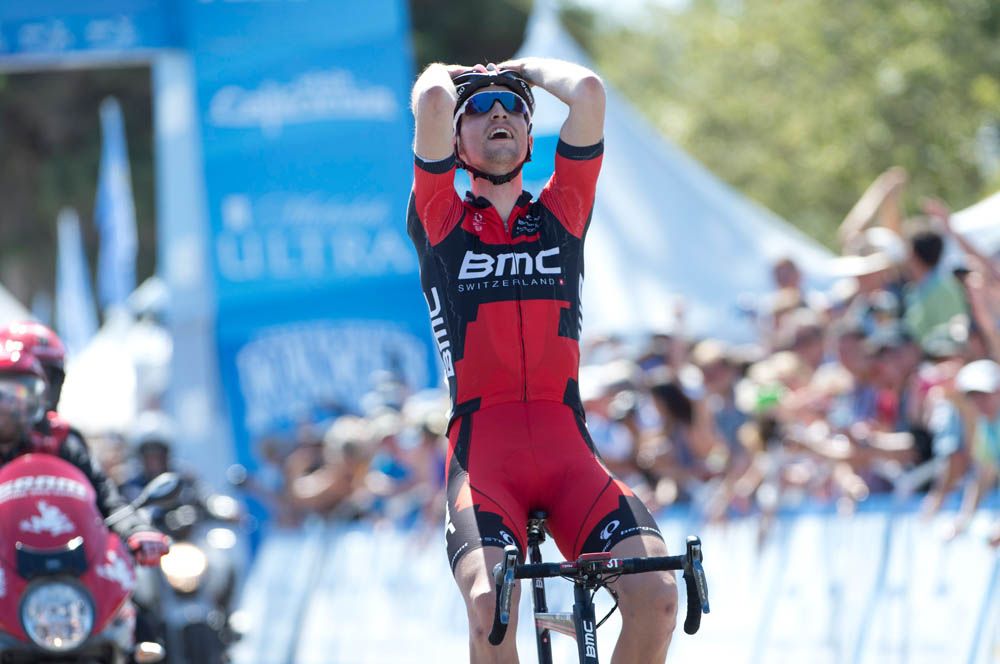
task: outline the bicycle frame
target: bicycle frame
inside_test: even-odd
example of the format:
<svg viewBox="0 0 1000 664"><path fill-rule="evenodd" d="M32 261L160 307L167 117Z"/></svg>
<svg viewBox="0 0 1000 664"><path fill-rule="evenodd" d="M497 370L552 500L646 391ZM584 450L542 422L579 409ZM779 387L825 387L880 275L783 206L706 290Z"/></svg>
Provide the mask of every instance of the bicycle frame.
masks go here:
<svg viewBox="0 0 1000 664"><path fill-rule="evenodd" d="M539 664L552 664L551 632L558 632L574 638L577 644L580 664L599 664L596 635L597 625L592 597L594 591L607 585L608 577L650 571L683 569L688 592L687 615L684 625L685 632L692 635L699 629L701 613L709 613L707 585L701 563L701 544L697 537L688 537L686 554L679 556L616 559L609 553L585 554L573 562L542 563L540 546L545 539L544 513L533 513L528 524L528 565L517 565L518 551L516 546L505 547L504 562L497 565L494 574L497 587L497 599L494 624L488 640L494 645L501 643L506 633L515 579L532 579L532 597ZM574 604L572 613L553 613L548 611L544 579L557 576L566 578L574 583Z"/></svg>
<svg viewBox="0 0 1000 664"><path fill-rule="evenodd" d="M532 580L532 602L536 625L536 640L539 664L552 664L551 641L550 629L576 638L575 625L571 620L568 625L560 614L549 614L543 577ZM541 543L545 540L544 518L538 518L534 515L529 521L527 530L528 538L529 559L530 563L542 563L542 558L540 548Z"/></svg>
<svg viewBox="0 0 1000 664"><path fill-rule="evenodd" d="M532 582L532 592L533 610L536 628L536 640L539 664L552 664L551 637L550 632L557 632L573 638L577 642L580 664L599 664L597 649L596 632L597 625L591 591L604 585L602 581L596 581L592 586L583 581L574 581L574 604L572 613L548 613L544 582L544 578L534 578ZM529 522L528 533L529 559L530 563L542 563L540 544L545 540L544 527L544 519L533 519Z"/></svg>

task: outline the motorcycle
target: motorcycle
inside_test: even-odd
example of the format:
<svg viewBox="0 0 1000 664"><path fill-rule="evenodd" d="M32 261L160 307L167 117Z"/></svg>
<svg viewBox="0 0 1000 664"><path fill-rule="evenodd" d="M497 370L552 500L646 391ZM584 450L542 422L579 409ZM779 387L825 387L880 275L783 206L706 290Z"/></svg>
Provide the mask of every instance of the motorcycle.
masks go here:
<svg viewBox="0 0 1000 664"><path fill-rule="evenodd" d="M201 496L190 486L173 505L156 509L153 521L173 542L170 553L162 558L160 569L140 570L136 595L144 606L155 606L164 626L168 660L175 664L194 662L201 664L219 664L228 661L228 647L240 636L229 623L233 600L246 559L245 544L240 527L242 512L234 498L220 494Z"/></svg>
<svg viewBox="0 0 1000 664"><path fill-rule="evenodd" d="M131 600L136 578L133 560L120 538L107 527L120 516L117 512L104 521L95 503L95 490L81 471L61 458L44 454L29 454L18 457L0 468L0 664L40 663L121 664L129 660L145 664L162 660L163 652L157 644L134 643L135 608ZM123 508L122 513L169 496L176 488L176 477L166 473L152 481L132 504Z"/></svg>

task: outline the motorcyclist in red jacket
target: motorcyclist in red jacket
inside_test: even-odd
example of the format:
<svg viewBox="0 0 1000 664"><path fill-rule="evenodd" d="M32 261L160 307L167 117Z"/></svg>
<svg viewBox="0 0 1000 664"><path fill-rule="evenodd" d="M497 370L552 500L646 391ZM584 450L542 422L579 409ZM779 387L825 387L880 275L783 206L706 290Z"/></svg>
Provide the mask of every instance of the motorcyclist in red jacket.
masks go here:
<svg viewBox="0 0 1000 664"><path fill-rule="evenodd" d="M127 505L113 482L108 478L92 456L81 434L73 429L51 409L57 402L62 383L63 347L57 336L45 327L35 323L19 323L0 329L0 466L22 454L40 452L56 455L71 463L84 473L96 490L98 507L105 518ZM154 567L169 550L169 539L158 531L138 512L121 517L111 527L127 544L139 564ZM39 349L49 368L48 372L34 352ZM55 395L48 380L49 375L55 376Z"/></svg>

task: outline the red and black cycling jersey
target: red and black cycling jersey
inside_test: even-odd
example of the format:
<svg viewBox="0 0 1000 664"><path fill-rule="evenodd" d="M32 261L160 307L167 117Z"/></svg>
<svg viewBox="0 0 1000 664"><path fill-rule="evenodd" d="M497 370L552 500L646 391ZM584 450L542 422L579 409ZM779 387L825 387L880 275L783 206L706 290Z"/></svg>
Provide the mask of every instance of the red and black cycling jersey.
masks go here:
<svg viewBox="0 0 1000 664"><path fill-rule="evenodd" d="M506 221L486 199L467 194L464 200L454 191L455 157L435 162L415 159L415 176L408 209L408 232L419 255L422 287L430 311L431 325L449 383L455 418L485 407L509 402L545 400L565 403L583 415L578 386L581 295L584 267L583 246L593 209L596 185L603 154L603 142L587 147L574 147L560 140L556 150L555 171L536 201L524 191Z"/></svg>

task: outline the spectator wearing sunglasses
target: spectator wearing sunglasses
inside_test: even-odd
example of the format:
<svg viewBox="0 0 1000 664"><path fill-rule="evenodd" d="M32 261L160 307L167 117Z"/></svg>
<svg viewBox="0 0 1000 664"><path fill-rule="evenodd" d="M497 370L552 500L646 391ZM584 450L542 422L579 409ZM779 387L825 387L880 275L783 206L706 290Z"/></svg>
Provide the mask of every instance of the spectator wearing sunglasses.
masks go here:
<svg viewBox="0 0 1000 664"><path fill-rule="evenodd" d="M416 123L414 183L408 211L408 231L420 258L422 287L450 389L452 412L448 430L446 544L455 579L466 602L470 627L471 662L516 660L514 638L495 648L486 641L494 616L492 571L507 545L516 544L524 553L528 510L546 509L548 528L566 558L607 550L617 557L666 554L666 549L655 522L640 499L598 459L585 423L579 384L583 245L591 217L603 153L604 87L597 75L582 66L552 59L526 58L493 65L430 65L418 78L411 98ZM671 574L623 578L614 583L624 621L615 657L634 663L664 662L676 615L677 587ZM533 85L567 105L568 113L559 133L554 173L536 199L522 189L521 167L530 158ZM453 187L456 167L469 172L472 190L462 200Z"/></svg>

